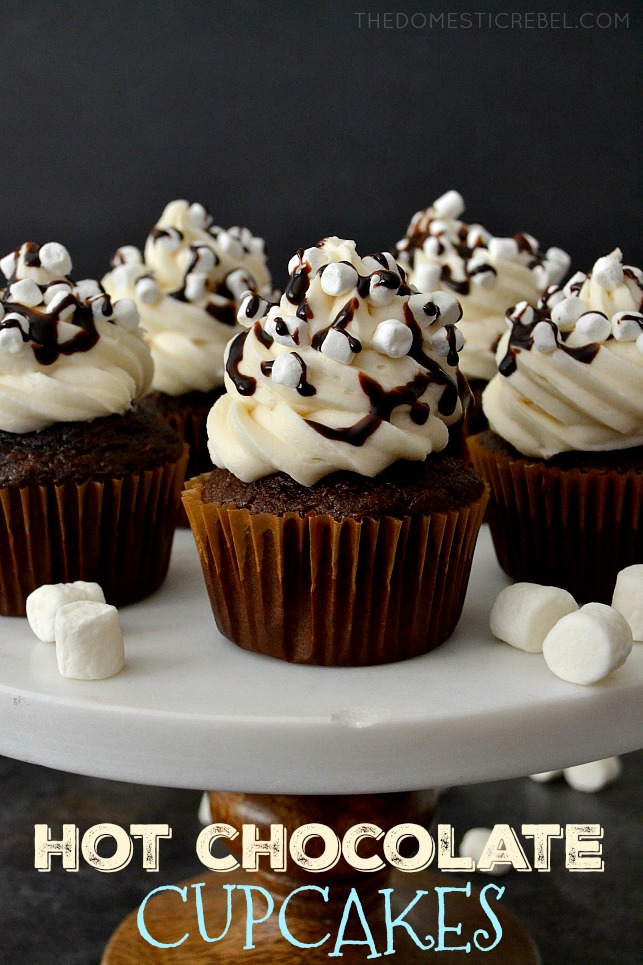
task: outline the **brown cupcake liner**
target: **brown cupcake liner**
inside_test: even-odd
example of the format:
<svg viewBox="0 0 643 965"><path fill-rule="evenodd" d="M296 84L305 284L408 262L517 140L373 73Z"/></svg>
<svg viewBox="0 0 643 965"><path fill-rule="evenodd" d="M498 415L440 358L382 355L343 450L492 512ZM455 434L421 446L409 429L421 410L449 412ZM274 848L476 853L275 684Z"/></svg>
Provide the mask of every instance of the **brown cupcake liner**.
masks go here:
<svg viewBox="0 0 643 965"><path fill-rule="evenodd" d="M507 574L516 580L559 586L568 590L580 602L593 601L610 603L619 569L643 560L643 473L632 470L563 468L487 448L474 437L468 443L474 467L492 487L487 515L498 560Z"/></svg>
<svg viewBox="0 0 643 965"><path fill-rule="evenodd" d="M422 654L438 646L453 632L461 613L477 537L488 496L487 490L477 501L457 511L423 516L356 520L319 515L303 517L291 512L279 517L201 500L204 475L189 482L182 498L193 531L215 619L222 633L241 647L291 662L333 666L360 666L386 663Z"/></svg>
<svg viewBox="0 0 643 965"><path fill-rule="evenodd" d="M187 460L186 446L180 458L171 463L114 479L46 485L8 486L0 489L0 613L4 615L24 615L26 596L42 584L82 580L98 582L104 590L107 601L118 606L134 602L151 593L162 583L168 569L173 534Z"/></svg>

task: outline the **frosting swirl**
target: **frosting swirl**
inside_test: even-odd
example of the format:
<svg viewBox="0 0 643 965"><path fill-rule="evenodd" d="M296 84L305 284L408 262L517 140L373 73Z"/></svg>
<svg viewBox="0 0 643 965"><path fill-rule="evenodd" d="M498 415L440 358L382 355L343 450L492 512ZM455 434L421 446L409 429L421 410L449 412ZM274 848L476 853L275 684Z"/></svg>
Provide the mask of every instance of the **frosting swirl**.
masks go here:
<svg viewBox="0 0 643 965"><path fill-rule="evenodd" d="M112 260L113 270L102 279L106 291L115 296L132 298L138 307L146 340L150 347L155 365L153 388L175 397L192 391L209 392L223 384L223 352L228 341L236 330L236 313L239 299L249 288L271 296L272 292L262 239L254 237L247 228L233 227L226 231L212 223L212 217L202 205L179 200L168 203L158 222L149 234L143 251L128 245L118 249Z"/></svg>
<svg viewBox="0 0 643 965"><path fill-rule="evenodd" d="M553 285L543 295L536 310L523 301L506 314L510 327L498 345L498 372L483 392L483 409L492 429L526 456L547 459L565 451L604 451L643 446L643 273L637 268L622 265L619 249L598 260L589 274L576 273L563 289Z"/></svg>
<svg viewBox="0 0 643 965"><path fill-rule="evenodd" d="M545 287L561 280L569 268L569 257L561 249L551 248L545 253L541 252L538 242L529 234L519 233L510 238L494 237L479 224L466 224L459 219L466 205L457 191L449 191L425 210L416 213L410 223L405 238L398 242L396 258L408 273L409 281L421 291L430 291L436 288L454 291L462 305L463 317L459 326L466 341L460 359L461 370L469 378L491 380L496 370L494 355L498 340L504 330L503 320L506 309L522 298L535 303Z"/></svg>
<svg viewBox="0 0 643 965"><path fill-rule="evenodd" d="M125 412L133 402L148 390L152 380L153 365L150 353L142 338L136 307L131 300L112 301L97 282L91 279L75 282L70 278L72 264L66 249L53 241L42 246L29 242L3 258L0 265L7 279L7 286L0 294L0 430L15 433L35 431L58 422L82 421Z"/></svg>
<svg viewBox="0 0 643 965"><path fill-rule="evenodd" d="M470 391L457 366L462 339L455 325L462 313L455 297L440 291L430 296L413 293L390 253L378 253L361 259L353 242L331 237L306 250L300 249L290 262L288 284L279 305L271 305L254 293L244 299L237 318L248 329L231 340L226 353L225 395L215 402L208 419L209 450L214 464L226 468L246 483L281 470L307 487L333 471L350 470L371 478L398 459L419 460L447 445L449 425L461 419Z"/></svg>

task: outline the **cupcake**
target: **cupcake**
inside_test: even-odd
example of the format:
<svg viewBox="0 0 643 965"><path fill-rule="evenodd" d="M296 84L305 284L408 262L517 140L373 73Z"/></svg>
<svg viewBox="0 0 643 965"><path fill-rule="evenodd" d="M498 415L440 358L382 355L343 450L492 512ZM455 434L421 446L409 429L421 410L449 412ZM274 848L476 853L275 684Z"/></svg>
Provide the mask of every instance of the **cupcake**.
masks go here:
<svg viewBox="0 0 643 965"><path fill-rule="evenodd" d="M428 209L415 213L404 238L396 245L396 258L407 272L409 282L423 292L439 288L456 293L464 314L459 324L465 342L460 355L460 368L469 381L477 403L467 419L467 430L473 432L486 427L480 407L480 398L485 385L496 374L495 353L498 342L505 329L505 311L522 299L535 303L547 286L559 283L569 268L570 257L559 248L550 248L543 254L536 239L524 232L510 237L494 237L480 224L467 224L459 220L466 206L459 192L451 190L439 198Z"/></svg>
<svg viewBox="0 0 643 965"><path fill-rule="evenodd" d="M42 246L29 242L0 261L8 285L0 294L0 547L0 614L24 615L26 596L41 584L82 580L100 582L110 603L118 605L135 601L155 590L166 574L187 455L176 433L153 416L132 410L132 404L150 388L153 367L151 355L141 336L135 304L127 300L113 302L94 280L71 281L71 261L64 246L54 242Z"/></svg>
<svg viewBox="0 0 643 965"><path fill-rule="evenodd" d="M641 514L643 487L643 272L621 264L621 252L617 250L598 260L589 274L576 273L564 288L550 287L535 309L523 301L508 312L509 329L498 344L498 372L483 393L483 407L491 429L468 440L474 465L492 486L489 519L498 558L505 571L517 580L558 585L568 589L578 600L610 602L618 570L643 560L643 528Z"/></svg>
<svg viewBox="0 0 643 965"><path fill-rule="evenodd" d="M241 647L293 662L329 665L371 665L398 660L429 651L451 635L461 612L475 543L487 497L484 484L464 462L443 454L449 427L463 417L469 389L458 368L460 306L449 293L414 294L389 252L360 258L353 242L331 237L293 256L286 292L277 306L253 294L245 299L237 316L246 329L229 342L225 364L226 393L215 404L208 418L210 452L216 469L188 483L183 502L193 530L215 617L222 632Z"/></svg>
<svg viewBox="0 0 643 965"><path fill-rule="evenodd" d="M247 228L234 227L225 230L213 224L213 219L202 205L179 200L168 203L158 222L149 234L143 252L130 245L119 248L112 259L112 270L102 281L105 290L113 297L133 299L138 309L142 327L154 361L152 389L140 403L141 408L154 413L174 427L191 448L187 473L190 477L211 468L207 447L206 418L213 403L223 391L223 354L227 342L237 330L236 316L239 298L250 288L271 298L272 292L262 239L254 237Z"/></svg>

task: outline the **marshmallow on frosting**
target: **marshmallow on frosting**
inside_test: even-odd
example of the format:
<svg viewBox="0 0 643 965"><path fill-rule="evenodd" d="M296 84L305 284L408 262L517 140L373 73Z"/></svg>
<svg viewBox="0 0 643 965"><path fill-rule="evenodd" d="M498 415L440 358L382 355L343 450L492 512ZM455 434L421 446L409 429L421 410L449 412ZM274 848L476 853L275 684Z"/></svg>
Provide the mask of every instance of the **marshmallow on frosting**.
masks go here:
<svg viewBox="0 0 643 965"><path fill-rule="evenodd" d="M448 426L461 418L470 392L457 367L462 338L454 324L462 314L456 298L448 293L417 294L408 285L403 271L388 252L361 258L353 242L331 237L295 255L289 265L290 277L280 304L272 305L256 294L246 296L240 307L237 320L247 329L229 343L224 364L227 393L216 402L208 418L209 450L214 464L228 469L246 483L281 470L307 487L334 470L349 470L372 477L398 459L422 460L448 443Z"/></svg>
<svg viewBox="0 0 643 965"><path fill-rule="evenodd" d="M521 232L509 238L493 237L482 225L464 223L460 219L466 205L458 192L451 190L439 198L428 208L415 214L404 237L397 245L397 258L408 273L409 282L422 291L440 288L454 292L462 304L463 316L460 326L465 342L461 357L461 369L467 377L488 381L496 372L494 352L499 336L503 333L505 310L523 298L535 302L546 287L561 281L569 266L569 256L559 248L551 248L543 254L535 237Z"/></svg>
<svg viewBox="0 0 643 965"><path fill-rule="evenodd" d="M223 384L223 354L226 343L239 328L236 324L237 306L249 289L271 298L273 293L262 239L253 236L247 228L233 227L226 230L216 225L203 205L177 200L168 204L147 239L143 252L131 245L120 247L112 258L112 269L103 280L104 288L114 296L131 298L137 305L155 364L153 388L174 397L193 391L210 392Z"/></svg>
<svg viewBox="0 0 643 965"><path fill-rule="evenodd" d="M643 445L643 276L638 268L623 265L619 249L598 260L590 274L576 273L564 287L550 286L544 293L528 321L516 314L518 306L507 313L510 330L502 337L497 350L498 373L484 390L482 404L491 428L524 456L548 459L566 450L587 451L619 450Z"/></svg>
<svg viewBox="0 0 643 965"><path fill-rule="evenodd" d="M150 353L142 338L136 306L131 299L112 300L95 280L73 281L70 276L72 265L68 251L56 241L40 246L29 241L0 260L0 266L7 279L7 286L0 294L0 430L16 433L30 432L58 422L81 421L125 412L151 385L153 365Z"/></svg>

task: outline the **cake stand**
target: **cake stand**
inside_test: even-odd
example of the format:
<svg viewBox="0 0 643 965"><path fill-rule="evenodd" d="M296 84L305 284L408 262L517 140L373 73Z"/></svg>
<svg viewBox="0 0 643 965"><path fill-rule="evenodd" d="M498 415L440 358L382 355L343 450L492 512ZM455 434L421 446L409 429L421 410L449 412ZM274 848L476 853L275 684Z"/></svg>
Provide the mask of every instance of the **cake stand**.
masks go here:
<svg viewBox="0 0 643 965"><path fill-rule="evenodd" d="M242 823L256 823L269 837L269 824L280 823L291 829L312 821L329 825L339 834L356 823L370 822L385 829L404 822L428 824L435 795L419 789L481 782L555 769L643 747L643 645L636 645L626 664L598 686L580 688L552 676L541 655L520 652L494 640L487 627L494 596L509 582L496 563L487 528L482 528L463 616L453 637L433 654L373 669L297 667L242 651L220 636L213 622L191 533L178 531L167 582L152 598L120 611L128 662L120 675L105 681L70 681L57 675L54 646L37 642L23 619L0 618L0 755L96 777L184 788L226 788L210 795L214 819L240 828ZM466 885L466 874L452 881L441 874L358 873L341 862L326 875L267 873L201 874L206 920L225 924L222 883L259 883L278 900L300 885L330 886L328 904L292 902L291 932L311 943L325 936L326 925L355 885L365 909L383 899L377 890L392 886L400 912L419 889ZM174 949L156 949L144 942L131 915L114 934L103 959L105 965L145 962L309 963L326 962L332 945L303 951L291 947L279 934L275 915L257 930L256 950L243 952L244 936L231 932L221 944L190 940ZM195 927L194 914L173 891L150 900L146 918L161 941L173 941ZM495 950L478 956L485 963L537 963L537 954L516 919L498 908L504 937ZM470 929L490 927L477 902L454 892L448 909L454 924L477 917ZM401 944L397 960L407 964L427 958L410 940ZM430 934L433 910L424 908L420 920L407 916L422 936ZM367 946L343 947L344 962L366 962ZM474 953L444 952L451 963L479 961ZM452 931L448 943L459 943Z"/></svg>

